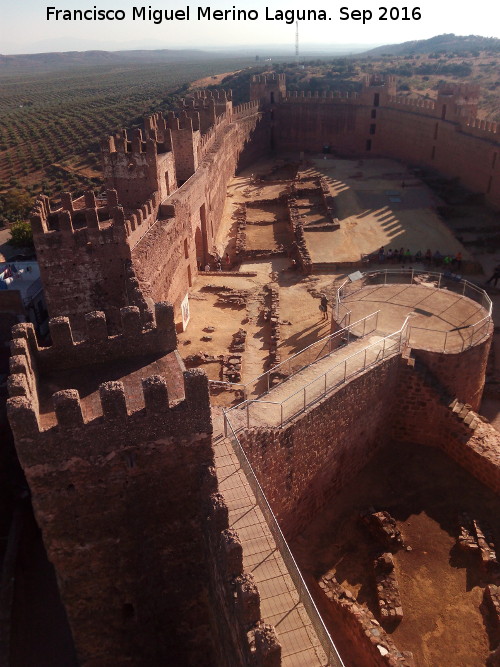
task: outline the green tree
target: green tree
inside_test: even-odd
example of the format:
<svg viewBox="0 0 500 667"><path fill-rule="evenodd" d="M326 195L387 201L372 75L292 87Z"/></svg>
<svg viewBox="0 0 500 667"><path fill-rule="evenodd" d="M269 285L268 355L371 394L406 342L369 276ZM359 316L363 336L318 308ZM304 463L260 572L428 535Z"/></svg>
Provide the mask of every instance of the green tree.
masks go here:
<svg viewBox="0 0 500 667"><path fill-rule="evenodd" d="M31 198L27 192L19 188L15 188L8 191L4 196L5 205L9 210L18 212L25 215L31 207L32 202Z"/></svg>
<svg viewBox="0 0 500 667"><path fill-rule="evenodd" d="M22 221L18 221L13 224L10 230L11 237L10 242L13 246L20 247L33 246L33 239L31 226L29 222Z"/></svg>

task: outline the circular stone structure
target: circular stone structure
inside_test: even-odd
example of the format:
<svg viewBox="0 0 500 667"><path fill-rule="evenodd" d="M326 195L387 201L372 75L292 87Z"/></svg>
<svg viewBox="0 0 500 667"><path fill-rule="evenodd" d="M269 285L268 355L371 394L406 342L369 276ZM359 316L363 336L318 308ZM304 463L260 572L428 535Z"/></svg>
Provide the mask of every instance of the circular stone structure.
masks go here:
<svg viewBox="0 0 500 667"><path fill-rule="evenodd" d="M379 310L376 326L377 332L385 336L399 330L409 315L407 334L410 347L437 352L458 353L482 342L491 335L491 301L485 291L463 279L447 277L443 274L411 271L389 271L367 273L357 280L344 284L339 290L339 299L333 317L341 327L348 322L353 323Z"/></svg>

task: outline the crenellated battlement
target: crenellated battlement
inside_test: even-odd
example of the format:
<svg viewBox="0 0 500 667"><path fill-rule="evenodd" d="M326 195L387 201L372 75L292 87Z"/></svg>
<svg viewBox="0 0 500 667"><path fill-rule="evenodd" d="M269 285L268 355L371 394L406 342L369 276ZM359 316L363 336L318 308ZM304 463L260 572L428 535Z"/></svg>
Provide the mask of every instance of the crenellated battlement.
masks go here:
<svg viewBox="0 0 500 667"><path fill-rule="evenodd" d="M476 100L480 97L481 88L479 84L465 83L452 83L448 82L443 84L439 87L439 96L452 96L458 99L463 99L467 101Z"/></svg>
<svg viewBox="0 0 500 667"><path fill-rule="evenodd" d="M391 95L388 100L388 106L404 106L417 108L422 109L434 110L436 107L436 102L431 99L415 98L411 98L403 96L399 96Z"/></svg>
<svg viewBox="0 0 500 667"><path fill-rule="evenodd" d="M161 135L161 141L151 135L144 137L141 129L135 129L132 133L132 139L129 139L127 130L123 129L119 134L113 136L109 136L101 140L101 152L105 155L115 156L114 160L118 159L117 155L127 155L130 160L142 155L152 159L159 153L171 150L171 141L167 131Z"/></svg>
<svg viewBox="0 0 500 667"><path fill-rule="evenodd" d="M192 93L183 99L194 99L198 103L202 103L211 98L218 100L232 100L232 90L227 90L220 88L216 89L203 89L197 90Z"/></svg>
<svg viewBox="0 0 500 667"><path fill-rule="evenodd" d="M183 372L176 353L176 339L173 309L168 303L156 303L155 308L155 324L143 326L138 307L121 308L122 333L109 336L104 312L93 312L86 315L87 337L75 342L68 318L60 317L50 319L51 347L38 346L33 326L27 323L16 325L12 332L8 411L11 424L17 443L28 437L66 438L68 431L77 431L67 443L67 448L86 438L90 445L89 433L96 433L95 445L101 447L103 439L109 438L109 444L116 446L120 440L117 431L142 433L146 431L166 433L165 428L203 432L210 432L210 414L207 377L199 370ZM77 369L73 387L65 388L68 369ZM47 375L51 378L49 387L59 388L48 397L45 388ZM182 390L177 381L173 382L174 376L182 377ZM153 370L157 368L164 369L168 378ZM134 367L141 368L140 377L134 372ZM133 358L138 358L139 365L133 363ZM88 387L90 377L90 395Z"/></svg>
<svg viewBox="0 0 500 667"><path fill-rule="evenodd" d="M230 116L232 112L232 93L223 89L218 89L214 90L203 90L188 94L182 101L182 110L189 115L199 114L199 125L197 129L201 130L202 134L206 133L216 122L217 118L222 115Z"/></svg>
<svg viewBox="0 0 500 667"><path fill-rule="evenodd" d="M302 103L306 102L319 103L344 102L354 101L359 99L359 93L353 92L325 91L287 91L286 94L281 101L287 103Z"/></svg>
<svg viewBox="0 0 500 667"><path fill-rule="evenodd" d="M252 76L250 87L250 97L251 101L258 100L264 105L273 104L277 103L286 96L286 79L284 74L268 73Z"/></svg>
<svg viewBox="0 0 500 667"><path fill-rule="evenodd" d="M115 335L109 332L105 314L99 310L85 314L86 335L79 339L75 336L69 318L61 316L49 319L49 327L52 343L49 347L39 346L31 323L24 323L14 326L12 332L12 355L24 354L28 359L30 368L38 368L40 372L73 368L115 361L125 358L132 358L150 354L166 354L176 349L177 341L175 330L174 312L172 305L163 302L154 304L154 323L144 324L142 320L140 310L137 306L128 306L120 309L121 325L121 332ZM17 351L21 349L25 350L27 345L29 353Z"/></svg>
<svg viewBox="0 0 500 667"><path fill-rule="evenodd" d="M396 89L396 75L385 75L378 73L372 73L370 74L366 74L362 77L363 87L366 88L386 88L389 94L395 93Z"/></svg>
<svg viewBox="0 0 500 667"><path fill-rule="evenodd" d="M461 126L462 130L474 136L480 137L498 142L500 137L500 124L493 122L482 120L478 118L468 118Z"/></svg>
<svg viewBox="0 0 500 667"><path fill-rule="evenodd" d="M233 108L232 113L232 120L237 120L254 114L259 111L259 101L255 100L250 102L240 104Z"/></svg>
<svg viewBox="0 0 500 667"><path fill-rule="evenodd" d="M52 208L48 197L44 195L38 197L30 214L30 221L36 246L38 237L46 235L56 236L61 240L81 237L79 242L100 244L107 243L122 243L125 238L125 221L123 208L119 205L116 190L108 190L106 199L96 197L93 191L88 191L81 197L74 200L69 192L61 192L61 207Z"/></svg>
<svg viewBox="0 0 500 667"><path fill-rule="evenodd" d="M269 73L265 73L260 75L252 75L252 83L257 83L266 84L279 82L284 83L286 82L286 75L284 74Z"/></svg>
<svg viewBox="0 0 500 667"><path fill-rule="evenodd" d="M141 380L143 407L137 410L129 407L127 389L122 381L109 381L101 383L98 388L100 416L87 418L84 413L86 409L77 389L66 389L52 393L52 404L56 422L49 426L44 426L44 417L41 413L36 398L29 390L24 374L11 375L9 385L10 397L7 403L9 420L15 436L18 441L28 437L46 436L48 438L60 436L67 437L69 432L79 430L78 440L85 436L85 427L89 427L89 433L95 432L101 427L113 428L115 439L117 430L142 429L149 420L158 420L162 425L187 431L190 424L205 432L211 431L209 418L204 425L201 420L196 421L196 413L192 410L208 391L208 382L204 373L194 369L183 372L184 399L172 403L169 397L167 378L155 374ZM96 441L97 447L102 443Z"/></svg>
<svg viewBox="0 0 500 667"><path fill-rule="evenodd" d="M220 130L231 122L232 118L229 114L222 114L216 118L215 122L210 128L207 133L202 136L197 148L198 152L198 162L200 162L213 145Z"/></svg>
<svg viewBox="0 0 500 667"><path fill-rule="evenodd" d="M141 206L126 214L125 223L126 234L128 243L132 246L137 242L152 224L157 220L160 206L160 196L158 192L154 192L152 196L144 202Z"/></svg>

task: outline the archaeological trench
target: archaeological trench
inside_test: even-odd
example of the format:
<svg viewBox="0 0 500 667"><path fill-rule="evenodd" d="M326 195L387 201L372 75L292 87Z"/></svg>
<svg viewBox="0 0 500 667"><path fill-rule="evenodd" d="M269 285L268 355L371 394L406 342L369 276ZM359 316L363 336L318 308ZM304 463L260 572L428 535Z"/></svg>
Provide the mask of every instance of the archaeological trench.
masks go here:
<svg viewBox="0 0 500 667"><path fill-rule="evenodd" d="M121 665L421 667L500 666L500 434L480 410L486 378L495 373L492 291L471 278L481 272L477 259L440 218L436 193L422 181L425 174L460 183L465 192L480 193L485 206L500 208L499 144L497 126L477 120L478 89L472 85L442 88L435 102L409 103L395 95L395 79L367 78L359 95L291 95L282 74L254 76L248 103L233 107L230 92L197 91L187 96L179 112L146 117L143 129L107 138L100 143L106 191L75 198L64 192L58 204L40 195L30 217L50 321L50 337L41 341L30 322L19 322L12 328L8 417L33 508L34 521L22 529L41 536L38 556L27 554L18 538L21 559L6 561L11 585L2 602L3 652L12 665L108 667ZM429 246L455 258L451 268L419 257ZM387 250L403 246L412 256L388 261ZM318 308L326 296L327 314Z"/></svg>

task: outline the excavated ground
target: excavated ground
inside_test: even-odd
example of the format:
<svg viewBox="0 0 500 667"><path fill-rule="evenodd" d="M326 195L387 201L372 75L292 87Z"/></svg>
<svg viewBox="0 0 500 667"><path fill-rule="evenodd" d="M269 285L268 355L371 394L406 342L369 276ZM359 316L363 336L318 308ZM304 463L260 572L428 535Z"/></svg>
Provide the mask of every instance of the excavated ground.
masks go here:
<svg viewBox="0 0 500 667"><path fill-rule="evenodd" d="M481 571L478 560L460 551L456 545L458 530L458 515L465 511L473 517L487 522L500 535L499 499L440 451L427 447L396 444L385 448L335 499L333 503L313 519L307 529L290 545L302 570L315 580L327 573L334 573L338 581L349 590L378 617L372 562L377 547L358 520L359 513L372 506L377 510L387 510L395 519L411 551L401 550L394 556L404 614L403 621L389 632L399 649L413 651L419 667L483 667L493 643L495 635L490 616L482 604L484 587L489 580ZM344 645L343 638L339 636L339 646Z"/></svg>

